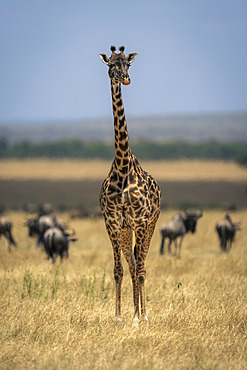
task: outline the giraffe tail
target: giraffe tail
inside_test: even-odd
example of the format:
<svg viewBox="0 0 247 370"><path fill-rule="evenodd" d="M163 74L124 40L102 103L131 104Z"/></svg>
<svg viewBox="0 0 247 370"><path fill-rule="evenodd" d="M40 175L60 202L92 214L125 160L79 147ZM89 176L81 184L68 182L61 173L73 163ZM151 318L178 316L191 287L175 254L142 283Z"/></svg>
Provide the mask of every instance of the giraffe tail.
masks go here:
<svg viewBox="0 0 247 370"><path fill-rule="evenodd" d="M137 259L137 249L135 244L134 249L134 254L136 261Z"/></svg>

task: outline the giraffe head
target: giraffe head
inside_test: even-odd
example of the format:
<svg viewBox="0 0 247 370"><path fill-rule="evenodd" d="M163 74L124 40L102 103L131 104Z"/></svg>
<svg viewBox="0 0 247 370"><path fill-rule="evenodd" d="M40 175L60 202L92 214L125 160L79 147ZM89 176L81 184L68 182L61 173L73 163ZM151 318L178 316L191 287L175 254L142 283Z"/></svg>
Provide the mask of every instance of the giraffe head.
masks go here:
<svg viewBox="0 0 247 370"><path fill-rule="evenodd" d="M125 47L121 46L119 49L120 53L118 53L117 55L115 46L111 46L111 48L110 48L112 52L111 56L108 58L105 53L100 53L99 55L103 63L105 63L109 68L109 69L108 73L110 78L114 83L118 83L120 82L125 85L126 85L130 84L130 78L128 74L128 70L130 66L130 65L134 60L138 54L139 53L131 53L126 56L124 55L124 51Z"/></svg>

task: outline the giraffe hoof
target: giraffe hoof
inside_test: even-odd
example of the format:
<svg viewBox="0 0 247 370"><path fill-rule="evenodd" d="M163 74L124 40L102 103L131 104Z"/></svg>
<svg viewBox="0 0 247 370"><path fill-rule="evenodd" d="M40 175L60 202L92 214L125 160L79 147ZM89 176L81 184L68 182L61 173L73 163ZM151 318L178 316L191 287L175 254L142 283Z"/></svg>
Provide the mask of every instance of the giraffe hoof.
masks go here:
<svg viewBox="0 0 247 370"><path fill-rule="evenodd" d="M122 321L121 317L116 317L114 320L114 324L117 326L121 326L122 325Z"/></svg>
<svg viewBox="0 0 247 370"><path fill-rule="evenodd" d="M150 326L149 325L149 321L146 315L144 315L143 318L144 323L146 323L146 327Z"/></svg>
<svg viewBox="0 0 247 370"><path fill-rule="evenodd" d="M138 317L134 317L132 325L133 328L138 328L139 324L139 318Z"/></svg>

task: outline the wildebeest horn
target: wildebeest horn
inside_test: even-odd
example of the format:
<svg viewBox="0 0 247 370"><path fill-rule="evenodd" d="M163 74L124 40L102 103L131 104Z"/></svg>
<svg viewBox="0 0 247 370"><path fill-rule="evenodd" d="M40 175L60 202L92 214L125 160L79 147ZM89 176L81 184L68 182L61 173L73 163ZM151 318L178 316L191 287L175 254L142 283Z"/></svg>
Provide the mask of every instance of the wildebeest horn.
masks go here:
<svg viewBox="0 0 247 370"><path fill-rule="evenodd" d="M67 236L71 237L75 235L75 230L74 229L70 227L70 231L67 226L66 229L66 234L65 232L66 236Z"/></svg>

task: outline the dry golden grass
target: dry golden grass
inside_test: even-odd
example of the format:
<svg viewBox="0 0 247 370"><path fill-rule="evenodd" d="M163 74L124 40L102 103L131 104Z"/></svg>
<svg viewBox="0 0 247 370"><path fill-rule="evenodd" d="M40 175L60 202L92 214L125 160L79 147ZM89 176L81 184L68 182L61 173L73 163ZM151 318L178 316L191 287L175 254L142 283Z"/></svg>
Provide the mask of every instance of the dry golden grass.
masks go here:
<svg viewBox="0 0 247 370"><path fill-rule="evenodd" d="M37 159L33 160L0 160L0 179L20 179L24 180L31 179L60 180L64 179L71 180L86 180L84 179L99 180L104 179L110 169L111 161L91 160L49 160ZM192 181L196 180L201 181L247 181L247 173L246 169L233 162L215 161L185 160L179 160L177 161L144 161L141 163L144 169L150 172L157 180L176 181Z"/></svg>
<svg viewBox="0 0 247 370"><path fill-rule="evenodd" d="M13 221L14 225L13 233L19 244L19 248L8 254L6 241L1 238L0 253L0 367L6 369L29 369L172 369L247 369L247 247L247 211L238 212L231 215L235 221L242 220L242 229L238 234L232 250L229 254L222 254L219 249L216 234L214 230L215 222L222 216L221 212L207 210L199 222L197 233L187 235L184 240L181 260L166 256L159 256L160 235L158 230L162 223L173 215L174 211L166 211L161 214L146 263L147 273L146 289L147 311L150 322L149 329L142 325L137 329L132 328L133 309L130 277L124 260L124 272L122 304L123 326L118 328L113 324L115 300L113 273L113 260L111 246L105 231L103 220L76 220L70 223L76 229L79 240L70 248L70 258L61 264L58 260L54 266L46 260L44 254L35 245L35 240L27 238L27 230L23 225L24 213L12 213L8 215Z"/></svg>

